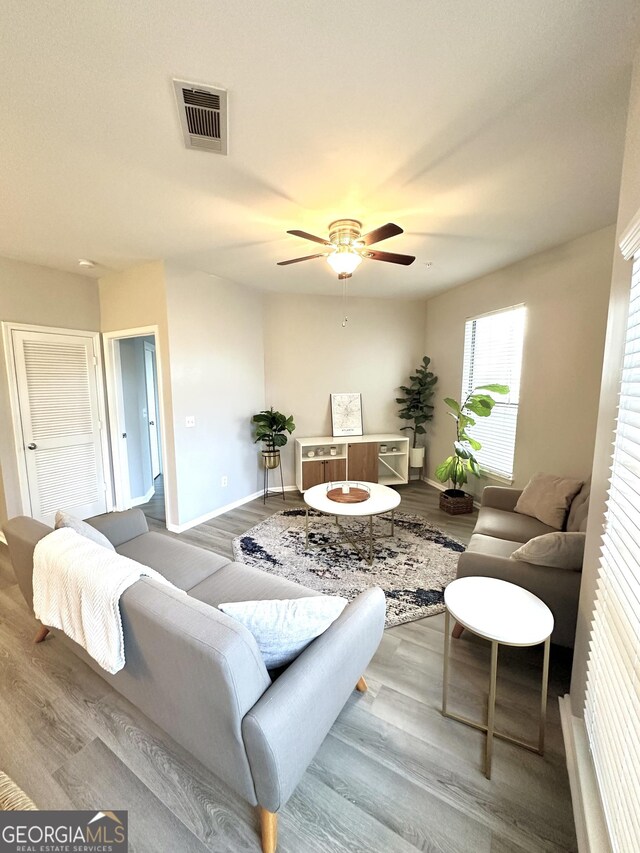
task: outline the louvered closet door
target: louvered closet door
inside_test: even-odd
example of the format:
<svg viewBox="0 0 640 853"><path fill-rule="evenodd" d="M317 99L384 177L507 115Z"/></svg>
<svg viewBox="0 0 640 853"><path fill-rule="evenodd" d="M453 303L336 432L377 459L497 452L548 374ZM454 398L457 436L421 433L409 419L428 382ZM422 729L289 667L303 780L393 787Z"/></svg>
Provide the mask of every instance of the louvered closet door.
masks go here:
<svg viewBox="0 0 640 853"><path fill-rule="evenodd" d="M32 516L52 525L57 511L63 509L83 519L106 511L106 495L102 460L95 360L92 337L13 330L12 337L17 378L18 394Z"/></svg>

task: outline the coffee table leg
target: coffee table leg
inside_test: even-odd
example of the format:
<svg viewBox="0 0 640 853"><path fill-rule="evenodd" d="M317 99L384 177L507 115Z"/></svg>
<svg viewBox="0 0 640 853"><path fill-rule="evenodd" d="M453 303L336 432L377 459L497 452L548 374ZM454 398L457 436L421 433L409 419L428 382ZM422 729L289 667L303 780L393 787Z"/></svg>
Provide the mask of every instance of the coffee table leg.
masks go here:
<svg viewBox="0 0 640 853"><path fill-rule="evenodd" d="M369 517L369 565L372 565L373 559L373 517L371 514Z"/></svg>
<svg viewBox="0 0 640 853"><path fill-rule="evenodd" d="M447 711L448 695L449 667L450 639L450 616L449 611L445 609L445 642L444 651L443 674L442 703L442 714L445 715Z"/></svg>
<svg viewBox="0 0 640 853"><path fill-rule="evenodd" d="M541 692L540 725L538 749L541 756L544 752L544 747L548 690L549 667L550 649L550 637L548 637L544 645L544 655Z"/></svg>
<svg viewBox="0 0 640 853"><path fill-rule="evenodd" d="M309 514L308 508L306 508L305 513L305 550L308 550L309 540L308 530Z"/></svg>
<svg viewBox="0 0 640 853"><path fill-rule="evenodd" d="M391 514L391 537L395 536L394 535L395 512L395 509L392 509Z"/></svg>
<svg viewBox="0 0 640 853"><path fill-rule="evenodd" d="M487 731L485 769L485 775L487 779L491 779L491 769L494 727L496 694L497 674L498 644L496 641L492 641L491 648L491 665L490 686L488 704Z"/></svg>

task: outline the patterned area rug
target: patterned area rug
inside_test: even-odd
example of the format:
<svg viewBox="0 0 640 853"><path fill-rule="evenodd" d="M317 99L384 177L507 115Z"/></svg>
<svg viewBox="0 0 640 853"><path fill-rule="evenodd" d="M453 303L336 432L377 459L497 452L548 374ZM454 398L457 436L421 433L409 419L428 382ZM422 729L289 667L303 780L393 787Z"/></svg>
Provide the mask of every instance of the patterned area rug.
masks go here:
<svg viewBox="0 0 640 853"><path fill-rule="evenodd" d="M278 512L233 540L234 555L236 560L296 582L325 594L343 596L350 600L369 587L379 586L384 590L387 602L387 627L404 623L443 612L443 588L455 578L458 556L466 547L451 538L419 516L395 512L395 537L379 539L374 544L374 558L372 566L349 544L340 544L338 540L346 538L336 527L332 516L310 512L309 529L310 549L305 551L305 512L302 508ZM340 521L353 538L363 537L367 530L368 520L346 519ZM374 518L374 536L389 533L389 522L387 516Z"/></svg>

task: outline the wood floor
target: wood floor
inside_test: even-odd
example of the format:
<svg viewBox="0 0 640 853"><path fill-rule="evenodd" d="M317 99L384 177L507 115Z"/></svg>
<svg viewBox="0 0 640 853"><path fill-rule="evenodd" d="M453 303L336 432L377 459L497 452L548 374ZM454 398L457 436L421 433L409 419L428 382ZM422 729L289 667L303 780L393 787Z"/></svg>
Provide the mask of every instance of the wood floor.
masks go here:
<svg viewBox="0 0 640 853"><path fill-rule="evenodd" d="M161 474L154 479L154 493L148 503L138 506L144 513L146 517L163 523L164 524L166 520L165 511L165 503L164 480L163 475Z"/></svg>
<svg viewBox="0 0 640 853"><path fill-rule="evenodd" d="M279 853L484 853L568 853L577 850L556 696L568 691L570 659L566 651L553 649L546 754L544 759L500 741L495 742L492 781L482 775L483 734L440 716L443 616L437 616L387 630L379 650L366 673L369 693L354 693L280 817ZM42 808L129 809L130 851L235 853L259 850L256 813L54 639L33 647L34 621L28 616L3 545L0 549L0 767ZM534 737L541 661L539 650L501 649L496 724L516 735ZM485 712L488 668L488 646L466 632L453 646L451 709L477 718ZM231 539L284 505L273 497L264 505L257 500L182 534L181 538L230 555ZM437 492L420 482L401 488L403 510L420 513L454 536L468 538L474 517L449 518L437 509ZM300 504L299 497L288 493L286 507Z"/></svg>

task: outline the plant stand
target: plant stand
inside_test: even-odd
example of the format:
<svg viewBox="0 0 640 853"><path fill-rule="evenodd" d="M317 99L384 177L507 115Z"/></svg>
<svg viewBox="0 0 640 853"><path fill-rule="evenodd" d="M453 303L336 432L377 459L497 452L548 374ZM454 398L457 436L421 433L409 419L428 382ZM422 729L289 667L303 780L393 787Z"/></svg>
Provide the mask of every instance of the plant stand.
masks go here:
<svg viewBox="0 0 640 853"><path fill-rule="evenodd" d="M266 498L273 496L281 496L284 502L286 500L284 486L283 482L282 465L279 463L278 468L280 472L281 486L280 490L270 490L269 485L269 472L274 469L265 466L263 469L264 473L263 482L263 503L266 503Z"/></svg>
<svg viewBox="0 0 640 853"><path fill-rule="evenodd" d="M451 515L467 514L473 512L473 496L463 492L457 495L447 494L447 491L440 493L439 504L439 508Z"/></svg>

